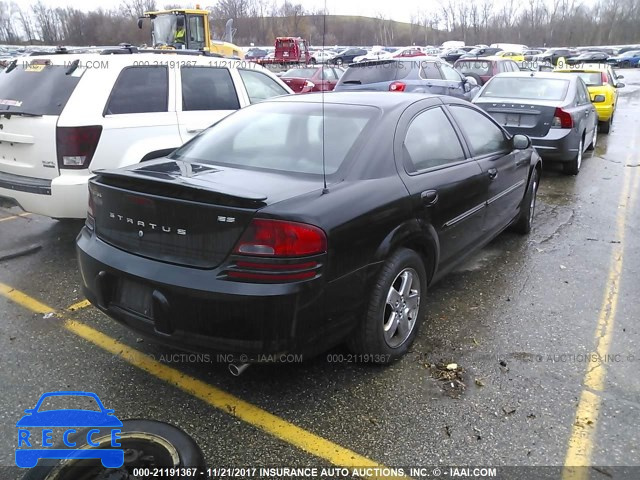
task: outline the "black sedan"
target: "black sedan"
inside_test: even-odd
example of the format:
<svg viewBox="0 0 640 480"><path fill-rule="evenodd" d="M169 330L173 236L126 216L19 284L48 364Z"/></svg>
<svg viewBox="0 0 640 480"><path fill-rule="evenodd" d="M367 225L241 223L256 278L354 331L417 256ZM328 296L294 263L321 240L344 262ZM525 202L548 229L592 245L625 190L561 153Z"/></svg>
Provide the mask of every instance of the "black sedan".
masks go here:
<svg viewBox="0 0 640 480"><path fill-rule="evenodd" d="M564 171L569 174L577 175L580 169L585 149L594 149L597 139L598 117L584 81L578 76L570 73L538 72L520 72L516 73L502 73L490 79L473 101L478 106L484 109L512 134L524 134L530 137L535 147L544 159L562 162Z"/></svg>
<svg viewBox="0 0 640 480"><path fill-rule="evenodd" d="M91 303L116 320L157 341L186 350L227 352L244 361L278 360L285 353L316 354L344 341L373 362L386 362L407 352L428 309L427 291L434 282L509 226L522 233L530 231L542 163L525 136L508 134L490 116L468 102L445 96L364 92L282 97L243 109L212 126L167 157L118 170L101 171L91 180L88 219L77 240L77 251L84 292Z"/></svg>
<svg viewBox="0 0 640 480"><path fill-rule="evenodd" d="M583 63L589 63L606 62L609 57L607 53L599 51L592 51L588 52L584 52L577 56L565 59L567 64L572 65Z"/></svg>

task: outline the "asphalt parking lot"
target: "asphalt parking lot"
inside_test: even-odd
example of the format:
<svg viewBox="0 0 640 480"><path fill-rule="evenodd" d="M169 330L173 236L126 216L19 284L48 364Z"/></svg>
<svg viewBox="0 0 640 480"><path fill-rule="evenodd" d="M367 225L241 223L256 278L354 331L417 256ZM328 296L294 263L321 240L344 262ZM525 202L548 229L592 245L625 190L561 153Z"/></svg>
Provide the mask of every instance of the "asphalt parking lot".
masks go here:
<svg viewBox="0 0 640 480"><path fill-rule="evenodd" d="M273 365L254 365L236 379L215 356L190 356L152 344L120 326L82 300L73 243L82 223L63 223L30 214L4 203L0 209L0 466L7 468L2 478L19 478L22 473L12 467L17 440L15 423L43 392L58 390L94 391L119 417L163 420L182 428L200 444L209 466L259 467L346 466L534 466L592 465L596 468L565 471L564 478L629 478L614 467L637 466L635 478L640 477L640 338L638 288L640 262L640 71L627 70L611 134L599 136L596 150L587 154L578 177L565 176L556 168L546 165L539 193L535 226L527 238L506 232L428 293L429 309L411 354L386 368L351 361L347 350L337 349L310 361ZM460 367L456 376L437 367L452 362Z"/></svg>

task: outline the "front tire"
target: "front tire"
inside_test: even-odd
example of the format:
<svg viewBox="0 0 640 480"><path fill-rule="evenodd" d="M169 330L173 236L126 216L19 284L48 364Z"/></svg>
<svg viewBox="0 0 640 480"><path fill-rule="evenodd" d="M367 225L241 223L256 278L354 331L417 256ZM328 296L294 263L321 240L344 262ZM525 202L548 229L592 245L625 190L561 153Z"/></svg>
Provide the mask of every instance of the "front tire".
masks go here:
<svg viewBox="0 0 640 480"><path fill-rule="evenodd" d="M512 227L513 231L524 235L529 233L532 227L535 210L539 180L539 174L537 169L534 169L527 191L524 196L518 218Z"/></svg>
<svg viewBox="0 0 640 480"><path fill-rule="evenodd" d="M340 58L339 58L335 60L335 64L338 66L342 66L343 64L343 60Z"/></svg>
<svg viewBox="0 0 640 480"><path fill-rule="evenodd" d="M575 158L568 162L563 165L564 173L571 175L578 175L581 167L583 155L584 145L584 138L581 138L578 148L578 152Z"/></svg>
<svg viewBox="0 0 640 480"><path fill-rule="evenodd" d="M402 357L407 351L416 337L420 321L424 314L424 299L427 289L427 279L425 266L421 257L413 250L401 248L388 258L384 264L373 287L366 315L358 326L349 342L349 348L355 353L376 355L375 362L382 363Z"/></svg>

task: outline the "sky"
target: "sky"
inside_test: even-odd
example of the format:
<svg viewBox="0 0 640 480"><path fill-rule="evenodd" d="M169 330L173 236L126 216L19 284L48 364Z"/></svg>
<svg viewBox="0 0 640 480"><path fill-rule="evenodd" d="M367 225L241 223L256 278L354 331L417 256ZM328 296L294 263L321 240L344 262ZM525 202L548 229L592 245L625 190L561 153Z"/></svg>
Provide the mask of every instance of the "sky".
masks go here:
<svg viewBox="0 0 640 480"><path fill-rule="evenodd" d="M380 14L387 18L399 21L409 22L412 15L420 11L427 12L437 6L437 1L431 0L326 0L326 5L330 14L355 15L370 16L374 17ZM70 6L82 10L92 10L100 7L107 8L115 7L121 2L117 1L107 2L103 0L43 0L44 3L53 7L61 7ZM198 2L203 9L216 4L211 0L192 1L168 0L157 0L157 5L161 7L167 4L179 4L183 6L193 6ZM325 4L324 0L289 0L295 3L301 3L306 9L323 9ZM23 5L28 2L23 1L17 2Z"/></svg>

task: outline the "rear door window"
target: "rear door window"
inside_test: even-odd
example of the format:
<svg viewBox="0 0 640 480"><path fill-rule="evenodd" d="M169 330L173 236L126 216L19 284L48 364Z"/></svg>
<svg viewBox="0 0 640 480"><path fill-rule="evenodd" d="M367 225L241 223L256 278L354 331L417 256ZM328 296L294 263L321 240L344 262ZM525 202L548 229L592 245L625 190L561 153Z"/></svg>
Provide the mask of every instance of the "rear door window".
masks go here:
<svg viewBox="0 0 640 480"><path fill-rule="evenodd" d="M18 66L8 72L0 71L0 113L7 112L19 112L37 115L60 115L80 80L81 72L76 69L76 73L67 75L70 66L54 65L24 65L18 59Z"/></svg>
<svg viewBox="0 0 640 480"><path fill-rule="evenodd" d="M164 66L131 66L122 70L113 88L105 110L106 115L141 113L168 112L168 69Z"/></svg>
<svg viewBox="0 0 640 480"><path fill-rule="evenodd" d="M457 105L451 105L450 108L457 123L464 133L474 156L481 156L501 152L506 152L510 150L510 146L502 130L494 123L482 114L470 108Z"/></svg>
<svg viewBox="0 0 640 480"><path fill-rule="evenodd" d="M207 110L236 110L240 108L239 102L235 87L228 68L206 67L183 67L181 70L182 84L182 111Z"/></svg>
<svg viewBox="0 0 640 480"><path fill-rule="evenodd" d="M271 78L263 73L253 70L240 69L238 70L246 89L251 103L256 103L277 96L289 94L284 88Z"/></svg>
<svg viewBox="0 0 640 480"><path fill-rule="evenodd" d="M437 107L425 111L417 115L412 121L407 131L403 146L405 168L411 173L464 160L465 156L459 140L451 124L441 108Z"/></svg>
<svg viewBox="0 0 640 480"><path fill-rule="evenodd" d="M421 62L420 77L423 79L436 79L438 80L442 79L442 75L439 70L437 66L436 62Z"/></svg>

